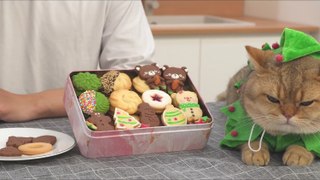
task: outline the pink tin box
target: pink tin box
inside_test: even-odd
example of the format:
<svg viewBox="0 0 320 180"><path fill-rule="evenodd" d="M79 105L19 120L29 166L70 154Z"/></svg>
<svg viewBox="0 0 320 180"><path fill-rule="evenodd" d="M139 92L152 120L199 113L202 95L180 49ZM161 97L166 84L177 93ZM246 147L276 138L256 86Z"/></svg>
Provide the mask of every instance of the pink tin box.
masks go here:
<svg viewBox="0 0 320 180"><path fill-rule="evenodd" d="M64 103L76 141L82 155L89 158L106 157L128 155L177 151L200 149L205 147L209 138L213 124L213 119L202 99L199 95L192 82L189 77L187 78L186 85L184 89L192 91L198 94L199 102L200 106L203 111L203 116L208 116L211 120L211 122L203 124L190 124L182 126L163 126L143 128L128 130L97 131L93 131L88 128L85 122L85 118L81 110L73 85L71 78L74 74L81 72L77 71L71 73L67 80L65 88ZM120 70L123 72L127 73L131 78L137 76L134 70ZM109 70L104 70L102 71L80 71L85 72L96 73L100 77Z"/></svg>

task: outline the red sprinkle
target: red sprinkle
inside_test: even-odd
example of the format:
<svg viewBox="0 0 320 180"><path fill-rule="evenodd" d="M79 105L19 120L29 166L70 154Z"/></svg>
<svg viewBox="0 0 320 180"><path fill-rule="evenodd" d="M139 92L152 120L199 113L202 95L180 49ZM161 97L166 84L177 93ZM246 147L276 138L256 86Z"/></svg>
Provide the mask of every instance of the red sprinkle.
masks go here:
<svg viewBox="0 0 320 180"><path fill-rule="evenodd" d="M236 137L238 136L238 132L236 130L232 130L234 131L231 131L231 136Z"/></svg>
<svg viewBox="0 0 320 180"><path fill-rule="evenodd" d="M275 57L276 62L282 62L283 60L283 56L281 54L277 54Z"/></svg>
<svg viewBox="0 0 320 180"><path fill-rule="evenodd" d="M229 106L228 108L229 112L234 112L235 111L235 107L233 106Z"/></svg>
<svg viewBox="0 0 320 180"><path fill-rule="evenodd" d="M273 49L277 49L281 46L277 43L278 42L274 43L273 42L272 47Z"/></svg>

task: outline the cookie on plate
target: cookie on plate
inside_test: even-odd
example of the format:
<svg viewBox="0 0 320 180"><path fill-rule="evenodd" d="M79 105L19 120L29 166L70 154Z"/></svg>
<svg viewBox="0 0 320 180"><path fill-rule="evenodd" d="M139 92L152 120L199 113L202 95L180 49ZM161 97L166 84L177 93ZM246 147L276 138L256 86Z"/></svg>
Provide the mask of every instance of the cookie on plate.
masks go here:
<svg viewBox="0 0 320 180"><path fill-rule="evenodd" d="M18 148L11 146L7 146L9 147L5 147L1 149L0 150L0 156L21 156L22 154Z"/></svg>
<svg viewBox="0 0 320 180"><path fill-rule="evenodd" d="M28 143L31 143L33 139L33 137L21 137L13 136L9 136L9 137L6 143L6 146L12 146L17 148L21 145Z"/></svg>
<svg viewBox="0 0 320 180"><path fill-rule="evenodd" d="M31 142L38 142L51 143L49 144L54 145L56 143L57 139L55 136L49 135L44 135L42 136L41 136L33 138L33 141Z"/></svg>

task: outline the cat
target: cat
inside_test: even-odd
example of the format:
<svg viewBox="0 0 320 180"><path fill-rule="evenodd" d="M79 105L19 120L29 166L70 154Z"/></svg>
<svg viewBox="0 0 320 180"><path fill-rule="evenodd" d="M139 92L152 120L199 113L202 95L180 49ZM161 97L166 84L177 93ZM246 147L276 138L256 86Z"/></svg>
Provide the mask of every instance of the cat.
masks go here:
<svg viewBox="0 0 320 180"><path fill-rule="evenodd" d="M316 142L312 145L320 147L320 139L313 134L320 133L320 60L316 60L311 56L306 56L293 61L280 63L275 61L275 55L273 51L269 50L262 50L249 46L245 46L249 56L249 65L242 68L230 79L226 92L226 100L227 104L231 104L239 100L248 117L257 125L261 127L266 133L265 137L287 136L312 137ZM261 133L257 140L242 144L238 146L241 150L241 159L245 164L263 166L268 164L270 160L270 146L263 138ZM309 165L314 161L315 154L307 149L302 143L285 146L282 160L284 165L295 166L304 166ZM244 82L239 89L235 88L236 82ZM261 137L263 139L261 143L259 141Z"/></svg>

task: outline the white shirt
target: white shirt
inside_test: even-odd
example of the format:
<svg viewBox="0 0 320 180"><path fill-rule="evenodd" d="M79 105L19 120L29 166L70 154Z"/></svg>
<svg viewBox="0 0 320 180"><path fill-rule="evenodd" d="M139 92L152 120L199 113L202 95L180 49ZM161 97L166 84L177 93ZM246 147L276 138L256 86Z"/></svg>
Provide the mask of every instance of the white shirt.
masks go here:
<svg viewBox="0 0 320 180"><path fill-rule="evenodd" d="M94 70L100 65L100 69L119 68L132 68L136 65L150 63L154 50L154 40L143 9L141 1L134 0L118 1L111 0L109 1L0 1L0 88L16 93L31 93L53 88L63 87L69 73L76 70Z"/></svg>

